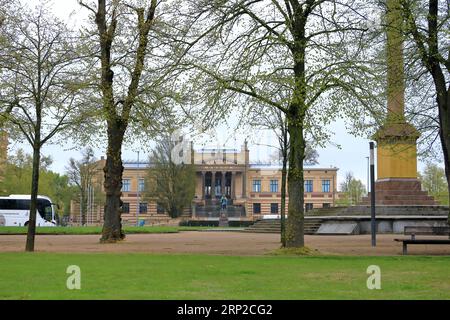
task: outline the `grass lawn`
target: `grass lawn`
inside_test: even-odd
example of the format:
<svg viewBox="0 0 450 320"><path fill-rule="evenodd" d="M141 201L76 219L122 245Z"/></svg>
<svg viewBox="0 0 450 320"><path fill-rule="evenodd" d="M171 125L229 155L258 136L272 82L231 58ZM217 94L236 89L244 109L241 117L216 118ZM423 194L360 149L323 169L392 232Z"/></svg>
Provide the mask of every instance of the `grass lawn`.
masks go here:
<svg viewBox="0 0 450 320"><path fill-rule="evenodd" d="M37 234L58 234L65 235L63 234L74 235L101 234L102 228L101 226L86 226L82 227L36 227ZM213 227L180 227L158 226L145 226L141 227L133 226L124 226L124 231L126 234L145 233L176 233L180 231L195 231L205 229L210 229ZM27 227L6 227L2 226L4 227L0 227L0 234L27 234Z"/></svg>
<svg viewBox="0 0 450 320"><path fill-rule="evenodd" d="M423 256L391 257L332 257L312 256L308 257L276 256L243 257L235 256L124 254L64 254L42 253L0 253L0 299L450 299L450 257L427 257ZM81 269L81 290L67 290L66 285L67 275L66 268L70 265L78 265ZM378 265L381 269L381 290L368 290L366 286L367 277L366 270L369 265Z"/></svg>

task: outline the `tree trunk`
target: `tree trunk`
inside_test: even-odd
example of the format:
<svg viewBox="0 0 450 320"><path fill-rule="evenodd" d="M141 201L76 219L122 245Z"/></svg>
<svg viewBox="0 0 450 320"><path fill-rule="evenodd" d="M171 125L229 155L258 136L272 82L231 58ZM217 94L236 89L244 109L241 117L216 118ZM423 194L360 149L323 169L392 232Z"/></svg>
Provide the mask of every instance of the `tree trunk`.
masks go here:
<svg viewBox="0 0 450 320"><path fill-rule="evenodd" d="M124 134L124 130L120 128L120 126L113 124L108 124L108 144L106 164L104 168L104 187L106 195L106 198L104 210L104 223L102 232L102 236L100 240L103 243L116 242L124 239L125 235L122 230L121 217L121 209L122 205L121 196L123 168L121 157L121 148Z"/></svg>
<svg viewBox="0 0 450 320"><path fill-rule="evenodd" d="M450 199L450 127L450 89L447 89L444 75L438 61L433 60L431 64L431 74L433 78L437 95L436 100L438 106L439 124L439 134L444 158L444 162L445 172L448 188L449 194L449 201ZM450 226L450 207L449 205L448 222Z"/></svg>
<svg viewBox="0 0 450 320"><path fill-rule="evenodd" d="M36 224L37 204L38 188L39 180L40 158L40 146L39 148L40 141L36 142L33 150L33 164L32 175L31 194L30 211L29 216L27 236L26 243L26 251L30 252L34 251L35 238Z"/></svg>
<svg viewBox="0 0 450 320"><path fill-rule="evenodd" d="M294 33L295 44L292 50L294 61L294 72L295 82L292 99L286 116L288 123L289 145L288 193L289 197L288 214L286 236L286 243L287 247L304 247L304 186L303 165L305 154L304 123L306 112L306 89L305 66L306 41L305 34L306 16L294 23L295 32Z"/></svg>
<svg viewBox="0 0 450 320"><path fill-rule="evenodd" d="M285 215L286 199L286 194L287 172L287 161L288 161L287 157L288 155L287 132L285 129L283 135L282 158L283 156L282 163L282 170L281 193L281 239L282 247L286 247L286 219Z"/></svg>
<svg viewBox="0 0 450 320"><path fill-rule="evenodd" d="M305 143L303 133L302 118L290 116L288 119L289 123L290 150L289 155L288 186L289 201L288 210L287 228L286 233L286 247L304 247L304 188L303 165L305 147Z"/></svg>
<svg viewBox="0 0 450 320"><path fill-rule="evenodd" d="M440 137L444 160L445 173L446 177L447 185L449 196L449 204L450 204L450 157L449 153L450 147L450 130L449 126L450 122L450 113L447 109L450 107L450 103L447 102L446 105L442 100L439 106L440 110L439 112L440 124ZM450 226L450 205L449 205L448 219L448 223ZM450 96L449 91L446 96ZM438 103L439 105L439 98Z"/></svg>
<svg viewBox="0 0 450 320"><path fill-rule="evenodd" d="M87 206L87 200L85 191L82 190L81 193L81 204L80 202L81 208L81 224L82 226L86 225Z"/></svg>
<svg viewBox="0 0 450 320"><path fill-rule="evenodd" d="M450 146L450 90L447 86L446 78L444 73L446 69L448 75L448 64L445 69L441 68L441 63L438 58L439 49L438 36L438 22L439 0L429 0L429 10L427 18L428 22L428 57L423 56L422 61L432 75L437 95L436 100L438 107L440 130L440 137L444 159L445 171L449 193L449 200L450 198L450 160L449 156ZM448 222L450 225L450 208L449 206L448 218ZM420 41L416 36L416 41Z"/></svg>

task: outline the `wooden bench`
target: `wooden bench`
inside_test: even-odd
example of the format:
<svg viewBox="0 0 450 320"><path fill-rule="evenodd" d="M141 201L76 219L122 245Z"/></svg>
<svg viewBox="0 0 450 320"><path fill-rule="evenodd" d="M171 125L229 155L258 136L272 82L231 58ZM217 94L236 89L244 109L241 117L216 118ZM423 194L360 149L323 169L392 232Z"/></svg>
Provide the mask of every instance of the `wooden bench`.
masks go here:
<svg viewBox="0 0 450 320"><path fill-rule="evenodd" d="M450 227L442 226L437 227L425 226L404 226L404 234L412 237L409 239L394 239L394 241L401 242L403 243L403 254L407 256L407 245L410 244L450 244ZM449 239L416 239L416 235L439 236L449 236Z"/></svg>

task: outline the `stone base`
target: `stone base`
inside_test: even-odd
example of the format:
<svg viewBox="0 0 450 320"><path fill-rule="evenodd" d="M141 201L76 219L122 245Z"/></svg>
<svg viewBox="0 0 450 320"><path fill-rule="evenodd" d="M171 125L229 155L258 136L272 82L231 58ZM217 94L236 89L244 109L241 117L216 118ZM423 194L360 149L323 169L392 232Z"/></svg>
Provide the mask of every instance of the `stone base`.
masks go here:
<svg viewBox="0 0 450 320"><path fill-rule="evenodd" d="M227 216L225 215L227 214L222 214L219 219L219 227L229 227L229 221Z"/></svg>
<svg viewBox="0 0 450 320"><path fill-rule="evenodd" d="M360 234L359 226L357 222L329 222L325 221L327 222L322 223L319 228L316 234L329 235L353 235Z"/></svg>
<svg viewBox="0 0 450 320"><path fill-rule="evenodd" d="M375 190L376 204L379 205L415 206L422 205L438 205L437 201L425 191L422 191L420 181L417 179L382 179L375 182ZM364 205L370 205L370 192L368 197L364 197L362 203Z"/></svg>

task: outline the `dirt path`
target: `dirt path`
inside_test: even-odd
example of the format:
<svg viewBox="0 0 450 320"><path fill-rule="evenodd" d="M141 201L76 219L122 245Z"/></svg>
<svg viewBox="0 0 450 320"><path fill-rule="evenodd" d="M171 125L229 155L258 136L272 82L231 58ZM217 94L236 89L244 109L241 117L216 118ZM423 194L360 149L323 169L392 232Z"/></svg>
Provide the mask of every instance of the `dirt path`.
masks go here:
<svg viewBox="0 0 450 320"><path fill-rule="evenodd" d="M279 248L279 235L271 234L257 234L233 232L181 232L173 234L133 234L127 236L126 241L116 244L99 244L99 235L37 235L36 240L36 251L55 252L111 252L176 253L214 254L225 255L262 255ZM371 247L370 235L359 235L355 236L306 236L306 244L311 248L319 250L322 254L341 255L400 255L402 251L401 243L393 242L394 238L403 237L398 235L378 235L376 248ZM0 235L0 252L24 251L26 235ZM408 247L409 254L434 255L450 255L450 245L415 245Z"/></svg>

